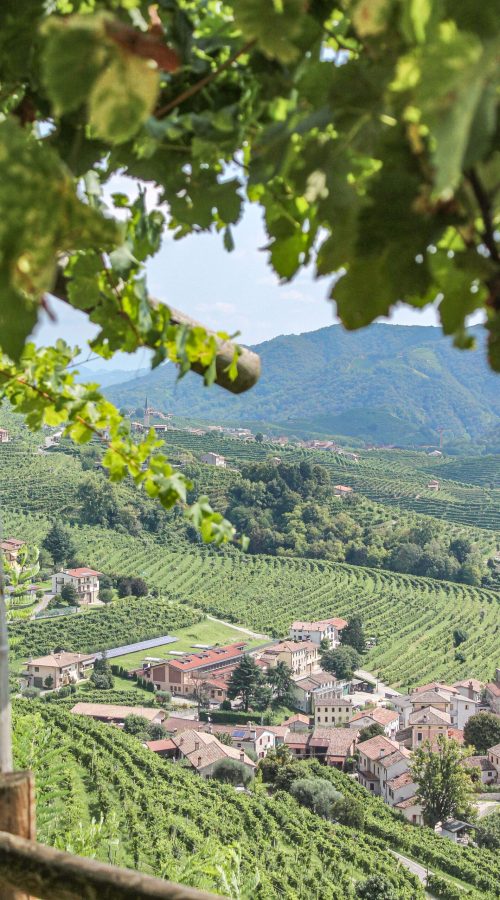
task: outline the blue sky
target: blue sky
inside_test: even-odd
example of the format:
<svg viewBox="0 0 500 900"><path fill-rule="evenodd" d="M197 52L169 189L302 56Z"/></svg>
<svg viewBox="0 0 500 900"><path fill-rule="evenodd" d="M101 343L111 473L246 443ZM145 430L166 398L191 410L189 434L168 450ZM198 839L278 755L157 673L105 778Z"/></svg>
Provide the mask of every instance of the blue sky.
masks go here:
<svg viewBox="0 0 500 900"><path fill-rule="evenodd" d="M167 233L161 250L148 266L148 284L151 295L170 303L212 328L241 333L241 343L256 344L280 334L297 333L315 330L337 321L332 303L327 300L331 278L315 280L310 271L303 272L289 284L280 284L266 262L267 255L261 248L267 243L259 209L251 205L245 211L242 221L234 230L235 250L230 254L223 248L221 234L200 234L175 242ZM38 344L48 344L60 337L83 348L95 331L85 316L56 301L50 301L58 321L51 323L45 315L34 336ZM391 322L406 325L437 325L436 311L432 307L423 311L411 310L401 306L394 311ZM135 369L147 363L145 354L130 357L121 354L113 362L116 367ZM128 189L127 179L116 179L112 190Z"/></svg>

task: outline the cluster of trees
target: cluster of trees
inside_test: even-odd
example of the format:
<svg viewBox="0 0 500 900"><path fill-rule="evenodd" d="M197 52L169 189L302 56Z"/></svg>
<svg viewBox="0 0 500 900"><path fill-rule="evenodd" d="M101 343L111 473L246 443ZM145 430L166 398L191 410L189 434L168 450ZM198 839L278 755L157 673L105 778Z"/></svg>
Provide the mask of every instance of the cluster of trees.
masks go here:
<svg viewBox="0 0 500 900"><path fill-rule="evenodd" d="M101 658L95 660L93 671L90 677L90 682L93 688L99 690L111 690L114 686L114 680L112 671L109 662L105 653Z"/></svg>
<svg viewBox="0 0 500 900"><path fill-rule="evenodd" d="M366 516L366 501L354 493L340 500L334 496L331 477L324 467L304 461L299 463L282 463L278 466L270 462L250 464L242 468L242 478L230 489L226 514L235 525L250 538L250 552L277 555L301 555L366 566L388 568L394 571L475 585L480 584L483 573L483 561L471 541L461 537L451 540L437 522L421 522L415 525L402 525L398 523L375 523L373 514Z"/></svg>
<svg viewBox="0 0 500 900"><path fill-rule="evenodd" d="M290 706L294 701L291 696L292 680L292 670L282 660L265 674L257 665L253 657L246 655L234 670L229 682L227 695L230 701L241 697L244 710L248 711L250 707L256 710L262 711L268 708L273 702Z"/></svg>
<svg viewBox="0 0 500 900"><path fill-rule="evenodd" d="M288 747L282 745L269 751L263 760L259 760L259 769L264 783L273 785L276 789L288 791L298 802L323 818L361 830L364 828L364 807L355 797L347 797L335 789L330 781L309 772L303 763L293 757Z"/></svg>
<svg viewBox="0 0 500 900"><path fill-rule="evenodd" d="M126 490L113 485L100 473L91 473L82 479L77 490L78 513L79 521L85 524L102 526L119 532L137 536L144 530L154 534L161 534L173 517L157 504L153 504L138 491Z"/></svg>
<svg viewBox="0 0 500 900"><path fill-rule="evenodd" d="M131 713L125 720L123 728L124 732L135 736L142 741L157 740L166 737L167 733L164 727L158 723L151 723L145 718L139 715Z"/></svg>
<svg viewBox="0 0 500 900"><path fill-rule="evenodd" d="M340 631L340 646L336 648L330 648L327 641L321 643L320 650L321 669L332 674L339 679L351 679L355 671L361 663L361 655L365 652L366 643L362 620L359 615L353 615L347 625Z"/></svg>

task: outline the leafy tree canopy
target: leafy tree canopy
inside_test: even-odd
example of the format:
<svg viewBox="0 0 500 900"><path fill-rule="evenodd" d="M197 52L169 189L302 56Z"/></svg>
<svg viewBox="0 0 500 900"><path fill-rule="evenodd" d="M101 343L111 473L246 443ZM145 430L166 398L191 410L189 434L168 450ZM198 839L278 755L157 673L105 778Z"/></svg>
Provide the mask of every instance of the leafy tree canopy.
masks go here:
<svg viewBox="0 0 500 900"><path fill-rule="evenodd" d="M466 743L473 746L478 754L486 754L488 749L497 745L500 743L500 720L498 716L492 713L480 713L470 717L464 727L464 739Z"/></svg>
<svg viewBox="0 0 500 900"><path fill-rule="evenodd" d="M352 647L360 654L365 651L365 639L362 620L360 616L356 615L351 617L346 627L340 632L340 640L342 645Z"/></svg>
<svg viewBox="0 0 500 900"><path fill-rule="evenodd" d="M337 679L351 679L355 670L360 665L360 657L357 651L352 647L345 645L321 654L321 667L324 671L332 673Z"/></svg>
<svg viewBox="0 0 500 900"><path fill-rule="evenodd" d="M361 729L359 733L358 739L358 743L361 743L372 738L373 737L385 734L384 729L378 722L373 722L372 724Z"/></svg>
<svg viewBox="0 0 500 900"><path fill-rule="evenodd" d="M472 790L471 770L462 765L462 760L469 755L470 748L461 746L455 741L441 735L437 739L437 746L434 750L428 741L414 751L410 768L412 776L418 785L417 795L423 806L424 823L432 828L439 822L453 816L472 816L473 812L470 802Z"/></svg>
<svg viewBox="0 0 500 900"><path fill-rule="evenodd" d="M3 0L0 13L0 280L0 391L33 427L65 424L72 439L83 443L97 433L108 444L102 462L116 482L128 475L167 508L186 500L187 478L170 466L153 434L137 445L118 411L90 384L79 384L69 368L77 352L60 341L54 347L37 349L28 340L51 291L99 327L90 349L103 357L150 347L154 366L168 358L178 364L181 375L191 367L235 390L243 390L238 350L221 366L217 336L179 320L167 307L150 299L144 273L144 262L158 251L165 227L178 240L191 233L218 231L228 252L235 246L232 231L248 201L263 209L269 265L284 282L312 263L318 276L329 276L339 316L348 330L365 326L400 301L419 308L436 301L444 330L463 348L473 342L465 328L468 314L483 309L489 336L489 365L500 371L499 135L498 120L499 3L378 0L313 1L233 0L227 3L163 0L151 11L147 0ZM169 214L147 209L143 191L133 200L120 193L104 198L103 187L116 171L156 185ZM233 538L232 527L203 498L186 510L207 541Z"/></svg>

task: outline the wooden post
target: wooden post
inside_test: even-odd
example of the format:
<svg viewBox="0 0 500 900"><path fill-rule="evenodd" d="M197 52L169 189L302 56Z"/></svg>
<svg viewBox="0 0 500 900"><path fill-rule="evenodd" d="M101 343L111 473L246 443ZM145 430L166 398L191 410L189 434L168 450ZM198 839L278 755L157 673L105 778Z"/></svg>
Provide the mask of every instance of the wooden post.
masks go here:
<svg viewBox="0 0 500 900"><path fill-rule="evenodd" d="M32 841L36 840L34 789L34 780L31 772L0 773L0 832L6 832ZM0 895L3 900L29 900L29 895L24 891L7 887L0 882Z"/></svg>

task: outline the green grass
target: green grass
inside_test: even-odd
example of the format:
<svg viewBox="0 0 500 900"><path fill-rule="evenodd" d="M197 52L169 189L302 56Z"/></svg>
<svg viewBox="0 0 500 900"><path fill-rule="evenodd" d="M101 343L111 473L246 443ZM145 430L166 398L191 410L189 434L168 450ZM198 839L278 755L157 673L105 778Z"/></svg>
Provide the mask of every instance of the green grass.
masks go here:
<svg viewBox="0 0 500 900"><path fill-rule="evenodd" d="M194 644L229 644L244 640L249 647L255 647L263 644L262 640L254 639L235 629L209 619L205 619L193 625L172 631L172 635L178 639L174 644L168 644L115 657L111 662L115 665L120 665L124 668L138 668L145 656L162 657L174 659L176 655L171 655L169 651L173 650L186 652L195 649Z"/></svg>

